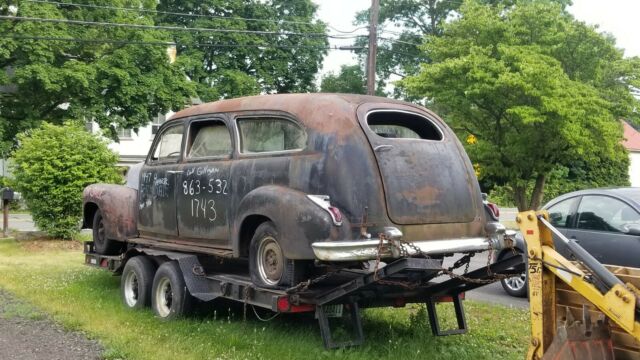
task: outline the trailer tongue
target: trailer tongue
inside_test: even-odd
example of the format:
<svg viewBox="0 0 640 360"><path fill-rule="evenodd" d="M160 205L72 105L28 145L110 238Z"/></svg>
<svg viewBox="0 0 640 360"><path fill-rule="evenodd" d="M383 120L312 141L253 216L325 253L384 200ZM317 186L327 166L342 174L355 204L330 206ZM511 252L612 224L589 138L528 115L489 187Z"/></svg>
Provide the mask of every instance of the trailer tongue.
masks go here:
<svg viewBox="0 0 640 360"><path fill-rule="evenodd" d="M423 303L427 306L429 322L434 335L440 336L465 333L467 329L463 301L465 292L495 281L497 274L508 275L521 273L524 269L524 261L519 255L459 276L453 276L442 282L433 280L444 272L440 260L428 258L401 258L372 272L347 269L338 270L286 290L255 287L247 273L227 267L222 271L206 270L196 254L166 251L143 247L136 247L119 256L98 255L94 250L92 242L87 242L84 249L86 265L106 269L117 274L121 273L127 260L136 256L144 256L175 261L179 264L186 286L193 297L205 301L221 298L242 302L246 306L271 310L275 313L291 313L314 312L319 323L321 335L326 348L334 348L361 345L364 339L360 312L361 308L380 307L402 307L411 303ZM344 312L349 316L353 329L349 339L334 340L329 319L340 315ZM441 329L435 305L441 302L452 302L455 312L457 329Z"/></svg>

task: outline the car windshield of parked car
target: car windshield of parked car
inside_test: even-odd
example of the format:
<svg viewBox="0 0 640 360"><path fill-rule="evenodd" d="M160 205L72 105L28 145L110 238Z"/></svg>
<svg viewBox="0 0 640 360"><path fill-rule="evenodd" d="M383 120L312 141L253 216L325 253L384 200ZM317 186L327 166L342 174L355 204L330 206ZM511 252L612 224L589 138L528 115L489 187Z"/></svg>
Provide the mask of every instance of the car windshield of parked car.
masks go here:
<svg viewBox="0 0 640 360"><path fill-rule="evenodd" d="M232 151L230 134L225 124L220 121L198 121L191 124L190 134L191 142L188 153L188 158L194 158L217 157L229 155Z"/></svg>
<svg viewBox="0 0 640 360"><path fill-rule="evenodd" d="M549 215L550 221L553 226L563 228L571 226L571 211L576 199L577 198L571 198L560 202L548 208Z"/></svg>
<svg viewBox="0 0 640 360"><path fill-rule="evenodd" d="M299 150L305 148L307 136L305 132L296 124L289 120L274 118L247 118L238 120L238 126L240 135L241 153L249 153L272 152Z"/></svg>
<svg viewBox="0 0 640 360"><path fill-rule="evenodd" d="M168 129L162 134L160 139L157 143L151 160L163 162L162 161L178 159L180 155L182 142L183 130L183 125L175 126Z"/></svg>
<svg viewBox="0 0 640 360"><path fill-rule="evenodd" d="M584 196L581 201L578 210L578 217L577 228L587 230L605 231L614 232L626 232L627 226L633 223L640 223L640 214L624 202L607 196Z"/></svg>
<svg viewBox="0 0 640 360"><path fill-rule="evenodd" d="M369 127L376 135L386 138L411 139L438 140L442 140L442 133L434 123L422 116L410 113L397 111L376 111L368 114L367 119L367 123Z"/></svg>

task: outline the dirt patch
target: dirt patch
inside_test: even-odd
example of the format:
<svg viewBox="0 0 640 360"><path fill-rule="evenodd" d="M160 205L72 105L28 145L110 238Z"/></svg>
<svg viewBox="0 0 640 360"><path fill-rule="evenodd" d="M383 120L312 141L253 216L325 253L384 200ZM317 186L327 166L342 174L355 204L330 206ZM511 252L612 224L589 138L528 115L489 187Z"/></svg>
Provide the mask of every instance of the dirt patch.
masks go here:
<svg viewBox="0 0 640 360"><path fill-rule="evenodd" d="M14 297L0 288L0 359L31 360L47 359L48 360L61 359L68 360L101 359L102 348L97 341L87 339L82 333L65 331L62 327L51 320L46 315Z"/></svg>
<svg viewBox="0 0 640 360"><path fill-rule="evenodd" d="M83 245L81 242L73 240L61 240L39 239L35 240L27 240L19 241L20 246L26 251L31 252L38 252L50 250L83 250Z"/></svg>

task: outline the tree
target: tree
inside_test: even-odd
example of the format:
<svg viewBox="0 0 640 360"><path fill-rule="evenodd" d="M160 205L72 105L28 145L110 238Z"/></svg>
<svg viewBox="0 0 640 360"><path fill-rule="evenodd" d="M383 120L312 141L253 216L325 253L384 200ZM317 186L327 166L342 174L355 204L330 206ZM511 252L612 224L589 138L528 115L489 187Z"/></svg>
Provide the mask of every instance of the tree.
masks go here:
<svg viewBox="0 0 640 360"><path fill-rule="evenodd" d="M66 119L93 119L115 139L115 127L135 128L146 124L159 113L184 107L195 92L178 64L170 64L166 46L157 46L158 42L170 41L168 34L158 30L45 22L2 19L0 23L0 32L11 35L0 38L0 132L4 149L12 145L17 133L36 126L42 121L60 124ZM153 25L153 19L146 13L19 1L15 7L0 6L1 15L56 19ZM115 0L108 4L115 6L128 6L150 9L156 4L148 0L131 1ZM79 39L75 40L48 40L43 38ZM156 45L139 44L154 41ZM92 41L106 39L111 42Z"/></svg>
<svg viewBox="0 0 640 360"><path fill-rule="evenodd" d="M190 79L197 83L197 93L202 100L209 101L225 98L266 93L306 92L315 90L315 77L320 67L328 45L325 24L314 19L317 7L309 0L271 0L267 1L215 0L196 1L160 0L157 9L164 12L155 17L157 24L196 28L229 29L244 31L279 32L278 34L237 32L225 33L205 31L197 32L173 32L172 37L177 42L178 62L185 70ZM174 13L189 13L195 16L178 15Z"/></svg>
<svg viewBox="0 0 640 360"><path fill-rule="evenodd" d="M105 141L85 131L83 127L77 124L67 123L60 126L44 123L41 127L18 135L19 146L13 153L14 178L12 184L16 190L21 192L37 226L52 237L69 238L78 232L82 213L82 192L87 185L95 183L112 183L121 182L122 178L115 167L118 156L108 149Z"/></svg>
<svg viewBox="0 0 640 360"><path fill-rule="evenodd" d="M330 93L366 94L366 77L360 65L342 65L339 74L330 73L324 76L321 83L321 92ZM384 83L379 81L376 88L376 95L381 96L385 96L384 87Z"/></svg>
<svg viewBox="0 0 640 360"><path fill-rule="evenodd" d="M545 183L551 171L561 166L569 168L579 160L593 168L594 164L606 164L620 160L625 153L620 143L622 132L618 117L637 119L638 101L631 94L630 88L638 78L636 59L624 59L611 38L598 34L595 29L578 22L559 5L548 1L524 1L508 7L483 5L476 2L467 2L459 10L459 18L443 26L443 36L427 36L423 48L430 58L432 63L422 64L419 74L406 78L403 84L412 96L425 98L442 113L462 138L473 137L466 147L472 159L478 163L481 173L509 184L514 192L514 200L520 210L538 208L543 198Z"/></svg>

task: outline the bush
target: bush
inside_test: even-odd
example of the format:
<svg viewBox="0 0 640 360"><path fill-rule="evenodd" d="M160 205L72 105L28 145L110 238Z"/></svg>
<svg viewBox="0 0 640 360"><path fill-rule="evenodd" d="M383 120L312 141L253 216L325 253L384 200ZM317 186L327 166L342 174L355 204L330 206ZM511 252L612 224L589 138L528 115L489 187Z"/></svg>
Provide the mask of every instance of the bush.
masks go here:
<svg viewBox="0 0 640 360"><path fill-rule="evenodd" d="M19 146L13 154L13 176L12 185L17 191L21 192L37 226L50 236L67 239L78 233L82 212L82 191L89 184L101 182L111 183L123 181L116 168L117 155L109 150L105 141L87 132L83 128L70 123L60 126L45 123L40 128L18 135Z"/></svg>

